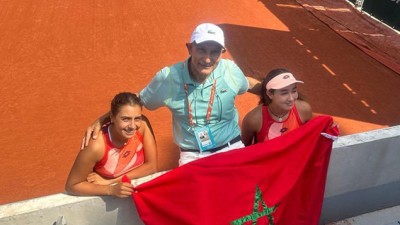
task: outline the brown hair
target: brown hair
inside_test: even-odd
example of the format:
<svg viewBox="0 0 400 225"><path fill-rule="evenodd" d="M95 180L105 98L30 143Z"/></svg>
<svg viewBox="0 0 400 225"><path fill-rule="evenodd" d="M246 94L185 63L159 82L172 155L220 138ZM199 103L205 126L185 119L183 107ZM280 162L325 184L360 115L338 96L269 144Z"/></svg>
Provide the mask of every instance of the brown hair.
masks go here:
<svg viewBox="0 0 400 225"><path fill-rule="evenodd" d="M125 105L128 105L133 106L138 105L142 108L143 105L139 97L135 94L128 92L123 92L116 95L111 102L111 113L114 117L115 116L119 113L121 107Z"/></svg>

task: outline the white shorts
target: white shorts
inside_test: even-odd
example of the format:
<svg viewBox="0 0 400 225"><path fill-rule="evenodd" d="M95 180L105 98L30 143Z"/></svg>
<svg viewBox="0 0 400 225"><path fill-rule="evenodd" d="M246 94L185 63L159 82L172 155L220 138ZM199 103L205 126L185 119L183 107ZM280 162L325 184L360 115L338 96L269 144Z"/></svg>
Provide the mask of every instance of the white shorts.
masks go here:
<svg viewBox="0 0 400 225"><path fill-rule="evenodd" d="M231 150L240 148L245 147L241 140L231 144L228 143L228 146L217 151L212 153L210 152L204 151L206 152L187 152L181 151L180 154L179 166L180 166L189 162L215 154L221 153L222 152L226 152Z"/></svg>

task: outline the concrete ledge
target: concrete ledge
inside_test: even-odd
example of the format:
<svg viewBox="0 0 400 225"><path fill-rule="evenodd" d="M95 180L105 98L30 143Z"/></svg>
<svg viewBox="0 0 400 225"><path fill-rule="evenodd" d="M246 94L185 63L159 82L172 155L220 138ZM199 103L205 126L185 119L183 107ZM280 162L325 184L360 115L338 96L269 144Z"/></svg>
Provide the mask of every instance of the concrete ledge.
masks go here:
<svg viewBox="0 0 400 225"><path fill-rule="evenodd" d="M35 225L73 225L77 224L82 225L102 225L124 225L128 224L139 225L143 225L137 212L134 204L131 198L121 199L107 196L101 197L79 197L62 194L52 195L4 205L0 206L0 224L5 225L9 225L22 224L26 225L30 224ZM64 223L56 223L63 217Z"/></svg>
<svg viewBox="0 0 400 225"><path fill-rule="evenodd" d="M340 221L328 224L329 225L364 225L369 224L390 225L399 225L400 223L400 206L395 206L397 207L393 207L385 209L380 210L350 218Z"/></svg>
<svg viewBox="0 0 400 225"><path fill-rule="evenodd" d="M337 221L340 219L350 218L356 215L360 215L374 211L377 211L382 209L399 205L400 199L400 180L399 182L391 183L370 188L351 192L331 197L325 198L324 201L323 212L321 218L321 224L324 224L330 221ZM372 223L378 225L383 223Z"/></svg>
<svg viewBox="0 0 400 225"><path fill-rule="evenodd" d="M329 167L324 200L320 224L324 224L336 221L381 209L390 207L400 205L400 165L399 161L400 157L400 126L386 128L352 135L340 137L338 141L334 143L334 148L332 153Z"/></svg>

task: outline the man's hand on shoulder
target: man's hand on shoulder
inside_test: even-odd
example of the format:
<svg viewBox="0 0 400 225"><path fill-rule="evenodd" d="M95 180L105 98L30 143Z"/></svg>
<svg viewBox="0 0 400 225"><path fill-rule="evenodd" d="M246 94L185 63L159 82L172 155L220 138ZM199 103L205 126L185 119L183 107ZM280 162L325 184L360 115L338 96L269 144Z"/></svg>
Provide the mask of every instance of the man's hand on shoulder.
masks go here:
<svg viewBox="0 0 400 225"><path fill-rule="evenodd" d="M97 139L99 133L101 129L102 125L106 124L110 122L110 114L109 112L105 114L98 119L97 119L87 128L81 143L81 150L83 150L89 143L91 139Z"/></svg>

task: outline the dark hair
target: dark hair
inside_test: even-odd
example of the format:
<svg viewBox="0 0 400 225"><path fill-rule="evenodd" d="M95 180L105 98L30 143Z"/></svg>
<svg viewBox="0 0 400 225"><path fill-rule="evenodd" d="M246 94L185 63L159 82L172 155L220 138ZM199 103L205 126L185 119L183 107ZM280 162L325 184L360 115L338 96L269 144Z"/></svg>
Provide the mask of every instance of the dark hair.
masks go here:
<svg viewBox="0 0 400 225"><path fill-rule="evenodd" d="M114 117L115 116L119 113L121 107L125 105L128 105L133 106L138 105L142 108L143 105L139 97L135 94L128 92L123 92L116 95L111 102L111 113Z"/></svg>
<svg viewBox="0 0 400 225"><path fill-rule="evenodd" d="M266 92L266 84L275 77L283 73L291 73L290 71L284 68L278 68L270 71L262 81L261 84L261 88L260 99L259 104L265 105L269 105L272 101L268 96ZM301 100L305 100L305 99L304 95L299 92L299 96L298 99ZM274 93L275 89L272 89L268 91L271 93Z"/></svg>

